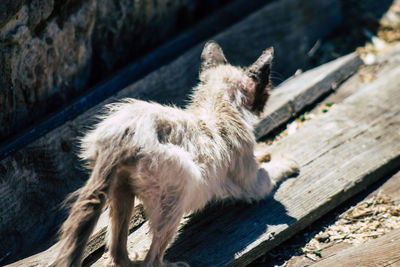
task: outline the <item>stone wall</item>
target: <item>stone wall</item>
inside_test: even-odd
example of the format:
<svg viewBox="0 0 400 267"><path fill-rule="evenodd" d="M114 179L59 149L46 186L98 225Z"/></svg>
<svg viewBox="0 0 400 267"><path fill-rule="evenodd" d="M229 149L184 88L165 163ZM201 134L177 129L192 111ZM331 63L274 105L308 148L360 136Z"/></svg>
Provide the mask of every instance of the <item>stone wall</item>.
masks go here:
<svg viewBox="0 0 400 267"><path fill-rule="evenodd" d="M153 0L64 0L1 0L0 5L0 142L16 134L45 115L58 109L83 92L88 85L96 83L113 71L123 66L189 25L230 0Z"/></svg>
<svg viewBox="0 0 400 267"><path fill-rule="evenodd" d="M96 77L105 77L109 72L152 47L194 21L211 8L215 9L219 5L210 6L211 0L185 0L175 1L168 4L167 0L159 0L161 4L155 5L157 1L121 0L81 0L69 1L62 5L57 1L51 1L51 11L38 13L34 27L29 25L29 19L34 13L24 1L0 0L0 19L7 18L0 22L1 51L0 74L0 92L13 100L8 103L10 109L21 112L27 110L24 117L15 118L15 122L21 122L20 118L33 121L33 110L37 110L36 119L47 111L62 105L71 98L85 90L85 86ZM103 105L113 100L109 99L55 129L0 161L0 241L0 266L40 250L53 241L51 237L65 218L65 213L60 211L59 204L67 195L84 183L88 176L77 157L77 137L82 134L82 129L88 128ZM271 1L234 25L216 34L211 38L220 43L231 63L243 65L249 64L257 58L262 50L272 44L275 48L274 75L289 75L308 60L307 53L316 42L337 26L341 17L339 0L310 0L306 1L290 0ZM112 98L135 97L156 101L183 104L198 76L199 58L202 47L200 43L169 63L122 90ZM3 123L6 119L2 101L0 105L1 127L12 127ZM28 79L21 79L25 67ZM226 1L214 1L220 4ZM39 92L45 92L41 98ZM26 103L31 103L30 110ZM241 8L234 9L243 12Z"/></svg>

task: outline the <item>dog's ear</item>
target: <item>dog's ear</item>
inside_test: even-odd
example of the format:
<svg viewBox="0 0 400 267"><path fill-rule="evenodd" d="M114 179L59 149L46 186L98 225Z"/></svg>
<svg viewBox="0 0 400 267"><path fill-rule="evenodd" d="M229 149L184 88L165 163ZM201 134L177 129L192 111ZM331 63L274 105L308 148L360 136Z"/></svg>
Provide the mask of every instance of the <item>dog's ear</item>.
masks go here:
<svg viewBox="0 0 400 267"><path fill-rule="evenodd" d="M209 68L218 66L218 65L222 64L226 64L228 63L223 53L222 49L216 42L212 41L208 41L205 45L202 52L201 57L201 71L203 71Z"/></svg>
<svg viewBox="0 0 400 267"><path fill-rule="evenodd" d="M264 108L266 102L269 96L269 91L271 86L270 79L270 73L274 52L273 46L263 51L262 55L250 66L246 70L246 74L253 82L248 81L244 84L252 88L246 88L252 96L249 102L252 111L258 114L262 112Z"/></svg>

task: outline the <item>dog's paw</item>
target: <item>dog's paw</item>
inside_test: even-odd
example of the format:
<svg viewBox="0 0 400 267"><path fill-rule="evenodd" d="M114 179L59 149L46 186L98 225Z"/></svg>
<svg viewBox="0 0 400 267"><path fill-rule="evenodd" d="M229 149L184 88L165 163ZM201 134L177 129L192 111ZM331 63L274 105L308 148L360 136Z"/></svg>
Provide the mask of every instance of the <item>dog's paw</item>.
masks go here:
<svg viewBox="0 0 400 267"><path fill-rule="evenodd" d="M110 253L106 253L102 255L105 260L104 266L107 267L130 267L137 266L132 262L131 262L129 258L127 256L122 259L119 259L117 260L113 258L108 254Z"/></svg>
<svg viewBox="0 0 400 267"><path fill-rule="evenodd" d="M263 163L259 166L264 169L268 172L270 178L274 183L278 183L287 178L291 176L293 176L299 173L300 169L298 164L295 160L290 157L286 156L279 155L277 156L272 156L271 161L264 163Z"/></svg>
<svg viewBox="0 0 400 267"><path fill-rule="evenodd" d="M300 170L300 167L298 163L294 159L289 156L279 156L278 158L278 162L281 166L283 174L283 175L288 177L291 176L299 174Z"/></svg>

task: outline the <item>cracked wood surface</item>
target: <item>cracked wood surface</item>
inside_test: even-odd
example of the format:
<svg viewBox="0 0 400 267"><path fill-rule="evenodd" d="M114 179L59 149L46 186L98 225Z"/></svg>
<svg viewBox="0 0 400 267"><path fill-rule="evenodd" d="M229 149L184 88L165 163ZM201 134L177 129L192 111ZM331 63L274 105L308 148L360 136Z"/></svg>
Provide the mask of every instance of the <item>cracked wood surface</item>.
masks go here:
<svg viewBox="0 0 400 267"><path fill-rule="evenodd" d="M377 199L379 195L383 195L389 197L390 201L394 201L396 205L400 205L400 171L395 174L395 175L384 178L365 190L370 193L363 192L351 199L350 199L346 209L335 210L334 213L339 214L347 213L359 204L355 203L366 203L372 198ZM321 257L317 256L315 257L310 253L297 255L293 250L290 259L285 261L286 266L294 267L315 266L312 265L326 260L336 255L341 255L342 251L346 250L351 247L356 247L360 245L352 243L344 242L340 240L330 240L326 243L321 243L317 246L311 246L316 248L318 252L320 252ZM373 260L372 257L381 260L386 260L387 264L399 258L400 252L395 250L395 253L383 253L379 250L376 250L376 258L373 250L369 252L370 261L371 265L365 265L362 259L357 256L359 263L358 264L337 264L332 266L393 266L388 264L385 265ZM274 265L274 263L266 261L260 262L257 261L249 266L254 267L262 267L267 263L269 267ZM372 222L383 218L378 214L373 214L373 216L368 218L372 219L371 226L374 224ZM378 226L377 231L380 232L380 230L385 231L385 221L383 221L381 226ZM321 225L313 227L309 227L314 234L317 227L319 229ZM324 232L330 228L330 227L324 224ZM279 245L280 248L285 249L286 243ZM394 224L389 224L388 228L397 226ZM328 223L329 225L335 224L339 221ZM351 236L351 229L350 232L343 234L346 236L350 234ZM306 247L302 246L302 248L297 247L297 249L307 248L308 244ZM366 231L368 234L368 225ZM316 265L319 266L326 266L324 265ZM347 229L346 225L343 226ZM383 255L383 259L381 257Z"/></svg>
<svg viewBox="0 0 400 267"><path fill-rule="evenodd" d="M299 97L302 94L307 94L308 91L312 91L317 94L321 95L331 90L331 83L338 84L347 76L355 72L361 63L359 56L354 53L321 66L316 71L312 70L294 78L278 87L273 90L270 101L272 107L267 107L267 114L275 114L274 117L265 117L261 123L269 128L262 132L267 134L289 120L292 116L281 116L279 122L276 117L282 109L280 107L289 104L287 95L294 99L290 103L301 101L295 105L299 107L309 105L311 101L303 101L303 98ZM106 211L102 216L93 236L91 238L85 253L85 257L97 251L105 245L104 239L108 219ZM30 264L44 262L48 261L54 253L54 248L51 248L39 255L30 257L22 261ZM139 221L143 223L143 212L135 214L140 218L132 223L131 229L137 226ZM304 82L310 79L318 82L318 87L313 83L309 86L305 86ZM301 86L296 88L292 86L298 82ZM301 77L304 75L308 78L306 80ZM316 88L322 91L316 93ZM344 68L348 74L341 69ZM314 97L314 101L318 99ZM321 86L322 83L326 86ZM285 91L285 94L280 93Z"/></svg>
<svg viewBox="0 0 400 267"><path fill-rule="evenodd" d="M0 189L3 201L0 205L0 216L4 218L0 223L1 229L5 229L5 241L0 244L1 258L7 260L16 254L4 258L7 252L21 250L32 244L35 249L39 240L44 240L64 218L62 213L53 212L68 193L76 189L88 178L76 156L77 139L85 129L90 127L104 104L126 97L133 97L171 103L183 104L197 78L200 54L203 44L199 44L172 61L121 91L118 94L50 132L11 155L0 161L0 173L6 182L2 183ZM226 54L233 64L245 65L256 59L264 48L275 45L276 59L274 70L281 68L288 74L300 67L307 61L306 53L316 41L335 27L340 20L340 6L337 0L322 1L312 0L306 3L293 0L269 1L265 6L212 38L221 44ZM80 104L85 105L86 99L82 98ZM23 221L24 225L19 224Z"/></svg>
<svg viewBox="0 0 400 267"><path fill-rule="evenodd" d="M400 227L382 236L359 245L353 246L315 264L310 265L313 267L325 267L348 266L361 266L365 267L380 266L400 266Z"/></svg>
<svg viewBox="0 0 400 267"><path fill-rule="evenodd" d="M386 175L400 169L400 93L398 89L400 85L400 67L396 67L380 75L377 79L333 107L330 111L311 121L298 130L295 134L283 138L268 149L271 154L282 153L288 154L297 160L301 167L301 174L296 178L290 179L281 184L273 196L257 204L251 205L237 203L210 207L201 213L194 215L183 223L178 237L168 250L166 257L169 261L186 261L192 266L244 266L285 240L289 238L343 202ZM130 235L128 246L130 252L138 259L142 259L150 243L150 235L145 224ZM102 258L92 266L100 266L104 259Z"/></svg>
<svg viewBox="0 0 400 267"><path fill-rule="evenodd" d="M299 115L304 109L316 103L319 98L335 90L339 84L352 75L363 63L357 53L352 53L299 75L284 82L271 96L265 110L262 115L263 119L259 123L256 128L255 133L257 138L261 138L280 126Z"/></svg>

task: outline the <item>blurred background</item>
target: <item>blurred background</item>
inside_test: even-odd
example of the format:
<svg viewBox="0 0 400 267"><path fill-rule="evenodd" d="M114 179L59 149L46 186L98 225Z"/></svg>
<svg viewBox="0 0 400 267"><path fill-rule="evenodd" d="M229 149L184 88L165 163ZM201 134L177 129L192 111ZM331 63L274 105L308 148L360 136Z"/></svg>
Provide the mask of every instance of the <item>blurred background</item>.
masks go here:
<svg viewBox="0 0 400 267"><path fill-rule="evenodd" d="M58 205L67 194L80 186L87 177L76 158L76 137L89 123L91 116L81 115L92 107L105 101L127 96L184 106L191 87L196 84L201 48L206 40L213 39L220 43L229 61L238 65L249 65L266 47L274 46L276 53L272 78L275 86L289 77L357 50L365 60L373 61L375 53L400 41L400 0L251 0L84 0L1 0L0 5L0 238L0 265L14 261L52 244L54 235L65 214L57 210ZM76 118L78 122L69 122Z"/></svg>

